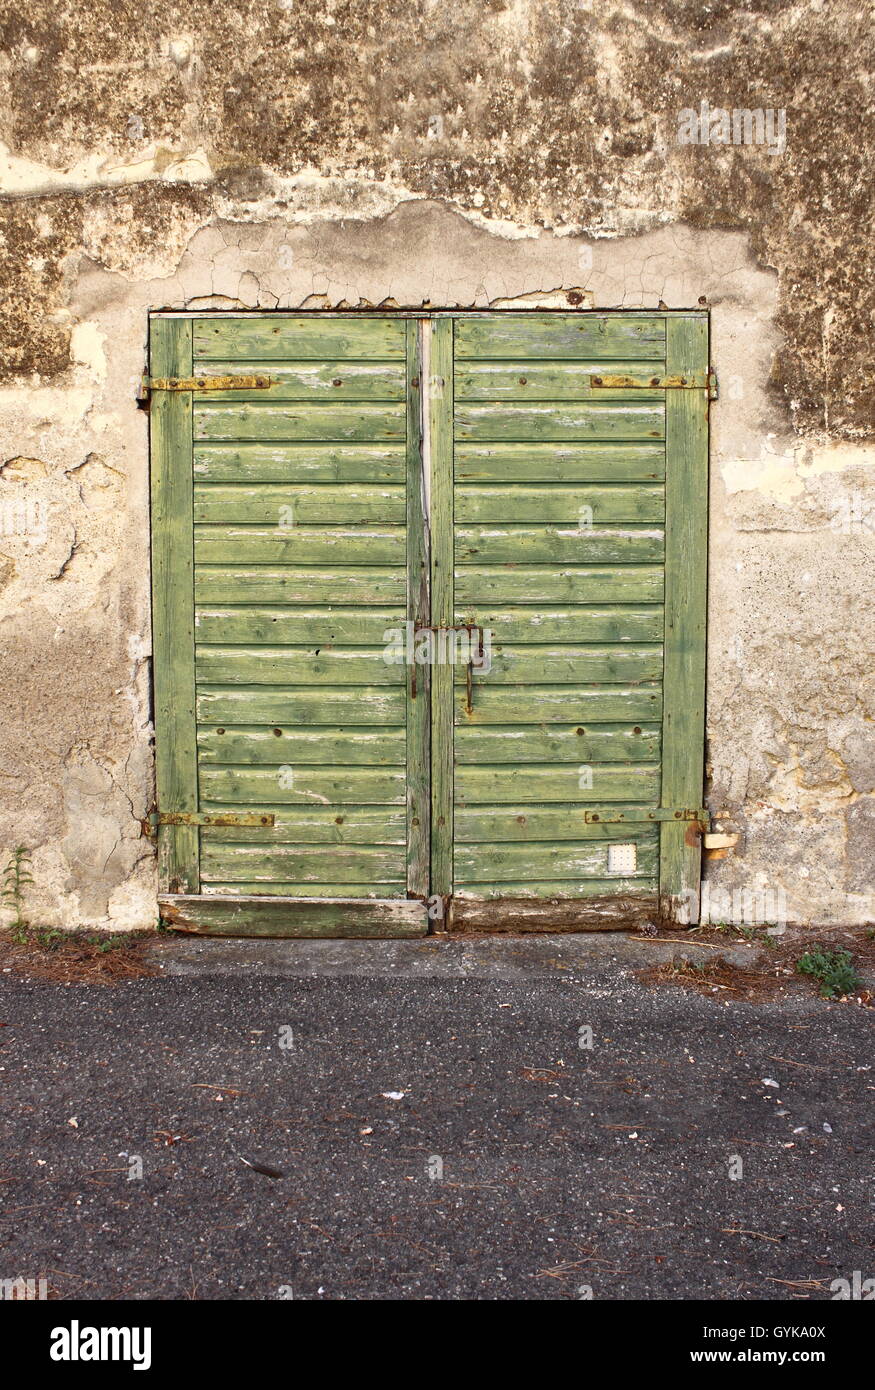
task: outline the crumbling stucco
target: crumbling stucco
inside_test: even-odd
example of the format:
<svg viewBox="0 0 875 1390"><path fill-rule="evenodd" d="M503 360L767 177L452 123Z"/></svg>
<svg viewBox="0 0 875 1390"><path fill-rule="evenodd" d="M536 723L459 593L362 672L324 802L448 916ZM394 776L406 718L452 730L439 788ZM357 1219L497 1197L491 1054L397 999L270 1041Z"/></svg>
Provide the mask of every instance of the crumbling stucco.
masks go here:
<svg viewBox="0 0 875 1390"><path fill-rule="evenodd" d="M33 847L32 917L45 923L147 925L155 920L154 851L138 830L152 793L146 420L132 400L144 359L147 310L157 307L283 307L371 303L482 305L579 285L599 307L709 304L721 400L713 407L708 736L709 802L721 827L740 836L735 849L706 867L715 884L784 887L791 918L813 921L875 918L875 668L869 598L875 531L872 365L872 17L846 0L698 5L679 0L599 6L586 0L424 0L409 6L281 0L276 3L81 6L34 4L0 22L0 286L5 297L0 325L0 700L0 845ZM677 112L706 98L713 105L787 109L787 149L678 146Z"/></svg>
<svg viewBox="0 0 875 1390"><path fill-rule="evenodd" d="M156 246L217 215L260 221L272 206L288 218L381 216L408 198L438 198L513 235L545 227L611 238L676 223L747 230L755 258L778 272L778 322L784 336L772 364L772 384L800 429L852 436L872 432L873 309L872 152L875 141L875 22L869 7L846 0L714 0L633 0L620 4L581 0L424 0L400 7L377 0L250 0L97 4L35 2L0 21L3 55L0 70L0 183L18 204L5 210L5 259L0 280L11 291L13 313L5 322L5 370L55 372L66 360L67 323L45 321L64 307L64 261L92 243L86 223L95 215L137 274ZM786 110L786 148L778 158L763 147L678 145L678 112L704 101L721 108ZM36 194L67 188L79 193L47 202ZM38 311L23 318L14 308L23 299Z"/></svg>

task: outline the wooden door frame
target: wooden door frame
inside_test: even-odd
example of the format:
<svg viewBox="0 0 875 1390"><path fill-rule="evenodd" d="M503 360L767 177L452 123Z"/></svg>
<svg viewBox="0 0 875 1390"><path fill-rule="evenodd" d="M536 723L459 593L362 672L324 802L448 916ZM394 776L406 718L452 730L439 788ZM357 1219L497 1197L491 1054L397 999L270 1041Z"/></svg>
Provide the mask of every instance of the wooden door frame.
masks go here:
<svg viewBox="0 0 875 1390"><path fill-rule="evenodd" d="M194 645L194 605L192 392L156 392L150 411L152 606L157 806L180 817L177 823L161 825L158 837L159 908L169 924L191 930L234 935L296 935L377 936L420 935L427 929L427 900L442 902L432 927L450 924L443 915L452 894L453 784L452 667L412 667L408 673L407 772L407 899L332 899L201 895L198 827L184 818L198 812ZM662 317L666 322L666 375L709 373L709 310L649 310L503 309L154 311L149 317L149 369L152 377L192 376L192 321L212 317L401 318L407 320L407 619L417 625L453 623L453 469L436 467L447 440L452 451L453 385L453 326L456 320L513 313L599 317ZM707 585L709 391L683 389L666 391L666 519L662 771L662 810L700 809L703 794ZM660 822L659 910L666 918L691 924L699 920L702 823L682 818ZM425 406L420 385L427 370L431 389ZM582 903L577 922L591 926Z"/></svg>

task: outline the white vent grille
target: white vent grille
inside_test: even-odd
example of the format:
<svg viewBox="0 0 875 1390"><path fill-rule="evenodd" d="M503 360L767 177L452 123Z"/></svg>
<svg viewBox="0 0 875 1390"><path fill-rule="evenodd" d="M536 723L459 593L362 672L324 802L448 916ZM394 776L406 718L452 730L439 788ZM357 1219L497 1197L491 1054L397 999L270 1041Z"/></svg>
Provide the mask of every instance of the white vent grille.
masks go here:
<svg viewBox="0 0 875 1390"><path fill-rule="evenodd" d="M612 844L608 846L608 873L625 874L635 873L637 867L637 846L633 843L626 844Z"/></svg>

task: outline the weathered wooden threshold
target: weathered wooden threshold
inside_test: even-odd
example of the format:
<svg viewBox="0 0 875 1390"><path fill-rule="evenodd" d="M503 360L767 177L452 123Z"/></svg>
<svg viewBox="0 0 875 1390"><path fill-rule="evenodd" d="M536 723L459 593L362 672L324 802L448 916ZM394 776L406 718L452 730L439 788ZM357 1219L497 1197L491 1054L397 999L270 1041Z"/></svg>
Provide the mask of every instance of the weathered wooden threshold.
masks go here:
<svg viewBox="0 0 875 1390"><path fill-rule="evenodd" d="M627 895L568 899L503 898L482 899L454 897L449 908L448 931L453 932L477 931L492 934L542 932L546 933L637 930L659 923L659 904L656 895L636 896Z"/></svg>
<svg viewBox="0 0 875 1390"><path fill-rule="evenodd" d="M425 936L429 927L426 904L418 899L327 899L266 896L183 895L165 894L158 897L162 922L173 929L199 934L237 937L328 938L403 938Z"/></svg>
<svg viewBox="0 0 875 1390"><path fill-rule="evenodd" d="M287 897L165 894L158 899L162 924L180 932L244 938L248 937L364 939L417 938L428 934L429 922L425 904L417 899L328 899ZM448 905L447 929L450 933L481 932L486 934L543 933L606 931L638 931L660 921L658 897L626 895L576 899L497 898L487 899L453 897Z"/></svg>

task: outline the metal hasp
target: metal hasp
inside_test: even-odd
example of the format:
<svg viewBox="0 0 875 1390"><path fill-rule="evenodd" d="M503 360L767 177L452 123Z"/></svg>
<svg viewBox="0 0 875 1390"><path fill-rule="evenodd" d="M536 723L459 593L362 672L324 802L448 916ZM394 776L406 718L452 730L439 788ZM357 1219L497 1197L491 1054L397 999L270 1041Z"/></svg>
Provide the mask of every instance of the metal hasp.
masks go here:
<svg viewBox="0 0 875 1390"><path fill-rule="evenodd" d="M709 399L716 400L718 395L717 377L713 371L706 374L698 374L643 377L619 374L590 375L590 386L594 389L627 389L707 390Z"/></svg>
<svg viewBox="0 0 875 1390"><path fill-rule="evenodd" d="M473 671L475 666L479 669L485 665L484 632L482 625L474 623L456 625L426 625L418 624L415 631L436 633L463 632L468 635L468 659L466 663L466 713L470 716L473 712Z"/></svg>

